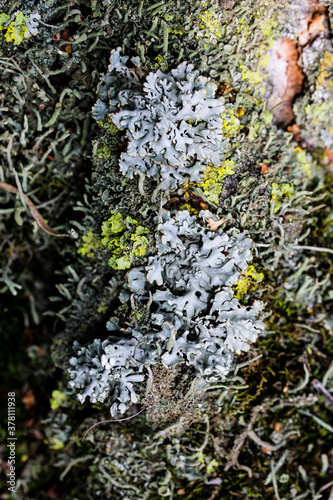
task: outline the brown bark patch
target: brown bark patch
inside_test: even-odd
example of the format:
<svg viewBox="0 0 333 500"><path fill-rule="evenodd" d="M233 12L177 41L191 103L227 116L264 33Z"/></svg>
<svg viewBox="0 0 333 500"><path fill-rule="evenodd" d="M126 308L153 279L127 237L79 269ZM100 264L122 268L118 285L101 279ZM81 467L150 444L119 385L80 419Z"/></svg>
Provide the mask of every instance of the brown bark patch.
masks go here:
<svg viewBox="0 0 333 500"><path fill-rule="evenodd" d="M284 78L277 78L269 102L269 106L272 110L275 124L284 128L291 124L294 119L294 115L292 107L295 97L301 93L303 85L304 77L303 73L298 64L298 59L299 55L296 43L289 38L285 38L278 41L273 48L272 58L276 59L284 67L285 71Z"/></svg>

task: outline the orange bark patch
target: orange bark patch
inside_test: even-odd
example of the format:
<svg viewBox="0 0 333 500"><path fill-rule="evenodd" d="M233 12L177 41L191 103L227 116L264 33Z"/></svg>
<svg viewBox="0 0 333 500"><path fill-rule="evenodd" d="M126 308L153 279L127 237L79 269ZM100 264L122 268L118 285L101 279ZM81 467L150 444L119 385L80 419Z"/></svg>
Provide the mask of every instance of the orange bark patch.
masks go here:
<svg viewBox="0 0 333 500"><path fill-rule="evenodd" d="M278 89L275 88L269 102L270 108L277 106L273 111L274 121L276 124L285 128L294 120L294 115L292 105L295 98L301 92L303 84L304 78L302 71L297 62L299 55L296 43L289 38L285 38L280 40L276 43L274 48L275 56L280 61L285 62L285 74L284 85Z"/></svg>

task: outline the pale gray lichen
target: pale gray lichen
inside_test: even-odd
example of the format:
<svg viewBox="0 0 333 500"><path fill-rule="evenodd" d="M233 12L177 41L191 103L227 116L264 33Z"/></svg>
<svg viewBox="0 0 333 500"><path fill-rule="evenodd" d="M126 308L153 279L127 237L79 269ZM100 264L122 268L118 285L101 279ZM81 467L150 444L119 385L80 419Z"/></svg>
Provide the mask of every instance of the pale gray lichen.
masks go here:
<svg viewBox="0 0 333 500"><path fill-rule="evenodd" d="M162 183L164 189L173 188L189 181L200 182L204 172L210 164L220 165L225 155L227 139L223 137L221 113L224 109L224 98L215 98L217 86L199 73L192 64L183 63L166 75L159 70L148 75L142 84L135 69L129 69L126 65L128 58L120 55L120 49L112 51L108 71L97 90L99 98L93 109L93 115L97 121L104 120L109 112L115 126L121 130L126 130L127 151L121 154L120 165L121 172L129 178L133 178L133 172L138 171Z"/></svg>
<svg viewBox="0 0 333 500"><path fill-rule="evenodd" d="M113 412L120 411L125 411L129 402L135 403L138 399L133 387L133 383L142 381L144 378L142 374L133 372L133 367L137 366L142 373L142 359L144 354L138 346L138 342L133 338L129 339L109 339L102 341L96 338L93 343L85 347L76 342L74 344L74 350L77 356L70 359L70 364L74 367L69 372L71 379L69 385L78 389L84 389L83 392L78 394L78 399L82 404L88 396L92 403L101 402L108 398L113 408Z"/></svg>
<svg viewBox="0 0 333 500"><path fill-rule="evenodd" d="M74 368L70 370L71 386L84 391L78 396L82 403L87 396L93 402L109 399L113 416L117 410L124 412L128 404L139 401L133 385L145 379L144 366L161 362L167 368L183 363L194 368L196 376L203 381L212 381L225 378L234 364L234 355L248 350L250 343L254 342L264 325L258 318L263 304L257 300L250 306L242 306L234 296L231 286L238 280L252 258L252 240L244 233L238 234L231 231L224 233L221 229L214 232L200 225L195 217L190 215L188 211L180 211L174 218L168 213L164 214L165 221L158 226L157 255L149 258L148 265L132 269L128 274L128 285L121 295L122 300L127 300L132 304L144 303L151 296L151 310L150 321L140 328L122 329L114 317L106 326L116 335L104 341L96 340L90 346L82 347L76 344L76 357L71 358L70 363Z"/></svg>
<svg viewBox="0 0 333 500"><path fill-rule="evenodd" d="M239 279L241 271L246 268L252 257L251 251L252 241L245 232L233 237L233 230L224 233L222 230L212 231L199 225L195 216L191 216L188 211L184 210L177 213L176 217L171 218L169 214L165 214L166 221L158 226L157 244L158 254L149 258L147 267L136 268L129 272L128 277L130 291L137 291L145 287L144 280L153 285L157 285L153 298L161 311L173 312L190 320L209 309L210 302L216 291L225 286L230 287Z"/></svg>
<svg viewBox="0 0 333 500"><path fill-rule="evenodd" d="M192 323L192 330L186 332L173 343L172 351L162 355L162 360L165 366L173 366L182 360L186 355L187 363L194 365L198 377L211 381L223 378L229 373L234 361L234 353L239 354L250 349L250 344L256 340L264 325L257 317L262 308L262 303L256 300L251 307L244 307L233 296L232 288L225 288L216 294L211 308L208 315ZM190 333L192 341L187 338Z"/></svg>

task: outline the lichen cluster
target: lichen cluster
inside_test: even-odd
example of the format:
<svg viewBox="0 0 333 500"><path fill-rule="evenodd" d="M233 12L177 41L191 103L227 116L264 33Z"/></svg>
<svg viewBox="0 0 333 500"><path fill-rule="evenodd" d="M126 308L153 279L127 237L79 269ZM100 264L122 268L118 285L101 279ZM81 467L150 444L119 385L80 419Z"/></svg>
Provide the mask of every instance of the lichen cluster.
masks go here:
<svg viewBox="0 0 333 500"><path fill-rule="evenodd" d="M97 121L103 121L108 113L117 129L126 131L127 149L121 156L119 164L122 173L131 178L136 171L146 175L162 183L163 189L174 188L185 184L187 180L197 182L203 177L203 173L209 164L219 165L223 159L225 142L223 138L221 114L224 109L224 98L214 98L217 86L195 71L193 66L184 62L167 74L158 71L147 75L146 81L141 83L134 67L131 72L126 65L128 58L117 50L112 53L107 74L99 86L99 99L93 109L93 115ZM133 64L140 64L139 60L135 57Z"/></svg>
<svg viewBox="0 0 333 500"><path fill-rule="evenodd" d="M17 1L2 1L0 16L0 67L2 71L0 94L0 298L0 331L7 346L15 335L15 352L10 372L4 369L4 378L24 379L22 403L30 416L18 446L20 480L26 499L44 497L148 499L161 498L271 498L317 497L327 482L324 474L330 471L329 407L323 396L317 397L310 381L316 376L331 391L332 307L330 244L333 235L332 202L332 44L328 19L332 22L332 6L307 8L304 1L270 3L265 0L178 1L162 2L136 0ZM82 444L82 435L97 421L109 418L120 414L132 419L93 427ZM291 62L281 48L289 37L297 90L292 94ZM290 125L276 119L284 110L281 103L274 109L273 100L288 101ZM36 398L24 392L33 379Z"/></svg>
<svg viewBox="0 0 333 500"><path fill-rule="evenodd" d="M76 344L75 350L78 356L71 358L71 386L84 391L78 395L81 402L88 396L92 402L108 400L112 403L111 413L116 414L117 409L123 413L131 402L137 402L138 398L133 388L133 382L142 382L150 364L162 363L166 368L175 366L180 363L194 367L197 377L208 380L224 380L232 366L234 355L248 350L264 326L257 318L263 305L257 300L249 307L242 306L234 296L232 286L239 280L241 271L248 267L248 261L252 259L251 249L252 243L244 232L234 237L231 230L227 234L219 230L215 232L204 230L187 211L179 211L173 219L167 212L163 217L167 220L157 227L157 254L148 259L147 266L136 267L127 273L128 284L121 294L122 300L143 305L150 302L149 309L154 312L138 328L123 330L115 318L108 324L114 335L103 342L96 340L86 348Z"/></svg>

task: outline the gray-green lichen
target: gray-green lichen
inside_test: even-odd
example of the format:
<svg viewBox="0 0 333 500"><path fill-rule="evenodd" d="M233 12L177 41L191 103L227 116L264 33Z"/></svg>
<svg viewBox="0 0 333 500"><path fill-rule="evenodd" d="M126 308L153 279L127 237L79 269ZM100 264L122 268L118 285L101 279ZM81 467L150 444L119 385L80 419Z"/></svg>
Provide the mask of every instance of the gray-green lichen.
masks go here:
<svg viewBox="0 0 333 500"><path fill-rule="evenodd" d="M83 391L78 396L82 403L88 395L92 402L108 400L112 404L111 413L115 415L117 410L124 412L128 404L138 401L132 383L144 381L143 369L161 361L166 368L175 366L180 363L194 367L197 377L211 381L224 380L233 365L235 354L247 351L265 325L258 318L263 304L256 300L251 306L244 307L237 300L231 287L239 280L241 273L247 266L252 257L251 251L252 243L245 233L233 236L231 230L227 233L207 231L196 222L197 218L182 210L173 218L166 212L165 221L157 227L157 255L149 258L147 266L132 269L128 274L128 287L122 293L122 300L145 305L151 296L149 308L154 311L141 327L122 331L115 317L108 325L108 329L114 330L114 335L103 342L97 339L88 347L74 346L77 356L70 360L72 367L69 372L72 379L70 385Z"/></svg>
<svg viewBox="0 0 333 500"><path fill-rule="evenodd" d="M204 171L210 164L219 165L223 159L226 141L223 137L221 114L224 110L224 98L214 98L217 86L198 73L193 66L184 62L169 73L163 73L159 70L155 73L150 73L142 83L139 78L135 66L130 70L126 65L128 58L120 55L120 50L112 51L108 72L100 84L98 91L99 99L93 109L93 115L97 121L103 121L108 114L117 129L126 131L127 149L121 156L119 164L121 172L130 178L138 171L162 183L163 189L174 188L189 181L200 182ZM139 57L130 61L140 67Z"/></svg>
<svg viewBox="0 0 333 500"><path fill-rule="evenodd" d="M2 2L7 17L0 33L1 64L3 71L1 92L0 179L18 187L18 197L1 192L1 292L27 302L35 322L41 321L45 308L56 334L53 344L53 363L67 371L71 357L71 389L64 389L72 405L67 415L58 408L45 423L45 434L60 473L70 470L82 456L81 435L96 420L84 418L112 405L112 415L140 402L147 411L136 419L97 432L91 459L79 466L89 474L82 490L93 498L151 498L167 496L211 497L210 482L223 477L223 487L216 486L216 494L228 499L236 484L239 495L261 498L271 494L272 479L260 447L249 437L241 449L244 457L260 456L253 471L255 486L236 471L222 471L226 464L237 465L236 444L249 421L258 438L275 442L272 459L282 467L274 471L280 496L315 495L321 486L323 472L314 479L312 467L302 463L311 481L305 482L293 454L288 455L298 425L307 446L312 446L304 432L311 417L302 415L297 408L310 403L310 384L299 388L296 397L287 391L301 382L303 362L319 378L328 368L332 326L331 262L325 252L332 237L331 197L324 186L332 181L329 160L331 144L331 44L326 25L298 53L306 82L292 106L299 135L277 128L267 100L275 87L273 51L279 39L289 37L296 45L306 2L233 1L211 2L143 2L139 0L94 2L80 1L58 4L54 1ZM126 236L85 255L78 251L92 234L101 240L101 227L116 213L149 230L147 252L126 261L126 267L108 265L117 242L131 251L133 227ZM21 193L29 195L50 224L73 236L56 242L32 225ZM199 99L188 119L178 120L173 115L164 128L157 128L164 112L156 101L160 95L166 98L166 109L181 113L187 100ZM17 17L16 9L23 13L17 20L35 17L30 36L6 41L5 34ZM227 378L238 370L236 354L246 351L241 360L248 363L252 356L263 355L263 361L237 372L235 388ZM245 287L250 258L263 279L252 287ZM197 141L200 155L207 139L207 148L197 164L185 159ZM57 285L56 291L43 287L36 269L45 271ZM266 331L262 329L262 299L267 313L273 312ZM140 134L151 134L148 142L136 135L132 119L139 119ZM110 53L120 55L117 68L108 69ZM199 218L200 209L209 210L210 227ZM147 418L159 429L153 440ZM262 415L256 425L252 420L259 405ZM316 423L311 435L326 432ZM320 436L321 456L329 452ZM322 402L311 411L325 414ZM281 421L283 431L269 431ZM71 429L74 413L79 430ZM286 82L286 62L280 75ZM74 390L85 405L75 402ZM72 488L67 495L81 498ZM219 379L227 389L215 388ZM207 109L207 100L219 105ZM301 371L292 370L301 359ZM181 86L183 75L189 90ZM300 442L300 455L307 456ZM213 121L207 111L217 113Z"/></svg>

